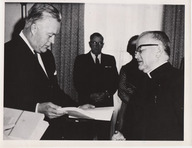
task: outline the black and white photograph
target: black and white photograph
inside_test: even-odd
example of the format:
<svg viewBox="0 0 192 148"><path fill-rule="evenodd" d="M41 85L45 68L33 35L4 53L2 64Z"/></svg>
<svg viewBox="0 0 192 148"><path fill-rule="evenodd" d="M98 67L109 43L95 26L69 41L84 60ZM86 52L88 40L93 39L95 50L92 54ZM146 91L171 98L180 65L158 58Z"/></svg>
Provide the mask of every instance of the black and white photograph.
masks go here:
<svg viewBox="0 0 192 148"><path fill-rule="evenodd" d="M2 5L1 24L2 38L1 43L2 59L1 63L2 89L2 137L0 142L2 147L41 147L68 147L72 146L76 147L95 146L101 147L110 146L114 147L143 146L192 146L191 91L191 26L191 1L183 0L169 0L152 2L148 0L126 0L80 1L65 0L55 1L29 1L3 0Z"/></svg>

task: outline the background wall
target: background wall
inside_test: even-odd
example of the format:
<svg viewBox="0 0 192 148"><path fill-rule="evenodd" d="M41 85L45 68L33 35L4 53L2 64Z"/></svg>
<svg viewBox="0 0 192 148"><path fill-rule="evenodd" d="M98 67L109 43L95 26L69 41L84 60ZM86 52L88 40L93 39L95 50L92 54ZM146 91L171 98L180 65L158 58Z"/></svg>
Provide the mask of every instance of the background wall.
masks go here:
<svg viewBox="0 0 192 148"><path fill-rule="evenodd" d="M4 42L6 42L10 40L11 40L13 31L14 31L14 28L17 23L21 18L21 4L19 3L6 3L5 6L5 33ZM28 3L27 6L27 11L29 10L32 5L33 4Z"/></svg>
<svg viewBox="0 0 192 148"><path fill-rule="evenodd" d="M9 41L11 38L14 27L14 26L16 23L21 17L21 5L18 3L14 4L15 5L11 4L6 4L5 11L5 27L6 25L5 30L5 42Z"/></svg>
<svg viewBox="0 0 192 148"><path fill-rule="evenodd" d="M118 70L124 64L130 60L130 57L126 53L127 44L129 39L133 36L147 30L161 30L162 23L163 5L145 5L111 4L92 4L86 3L85 6L85 52L89 52L90 48L88 44L90 35L94 32L100 32L104 37L104 45L103 52L111 54L115 56L117 63Z"/></svg>

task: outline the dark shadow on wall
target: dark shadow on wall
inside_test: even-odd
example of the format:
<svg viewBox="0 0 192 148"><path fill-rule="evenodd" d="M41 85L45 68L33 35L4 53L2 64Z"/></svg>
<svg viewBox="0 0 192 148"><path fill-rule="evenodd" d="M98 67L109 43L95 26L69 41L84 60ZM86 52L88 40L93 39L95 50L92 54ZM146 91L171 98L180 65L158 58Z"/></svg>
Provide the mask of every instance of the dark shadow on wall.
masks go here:
<svg viewBox="0 0 192 148"><path fill-rule="evenodd" d="M12 35L12 39L19 35L19 34L24 27L25 25L25 19L21 18L22 19L18 20L14 27L14 29Z"/></svg>

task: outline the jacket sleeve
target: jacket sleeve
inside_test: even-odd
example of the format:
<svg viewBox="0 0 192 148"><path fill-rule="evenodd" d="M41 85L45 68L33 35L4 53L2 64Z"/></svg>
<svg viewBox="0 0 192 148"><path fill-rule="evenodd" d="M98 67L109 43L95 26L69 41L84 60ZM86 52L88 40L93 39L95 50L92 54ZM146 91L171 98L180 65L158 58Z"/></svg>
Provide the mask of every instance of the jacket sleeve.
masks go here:
<svg viewBox="0 0 192 148"><path fill-rule="evenodd" d="M175 79L174 79L172 92L174 100L173 103L174 101L175 112L177 116L178 122L181 126L179 127L183 127L184 117L184 76L181 72L178 77Z"/></svg>
<svg viewBox="0 0 192 148"><path fill-rule="evenodd" d="M25 80L25 74L23 77L23 69L22 71L23 64L22 66L23 62L21 59L21 55L15 50L15 44L10 43L6 43L8 44L5 44L4 69L4 107L26 110L31 111L35 111L35 109L37 102L35 99L35 96L32 95L30 91L31 86L27 83L22 83L24 82L20 80Z"/></svg>

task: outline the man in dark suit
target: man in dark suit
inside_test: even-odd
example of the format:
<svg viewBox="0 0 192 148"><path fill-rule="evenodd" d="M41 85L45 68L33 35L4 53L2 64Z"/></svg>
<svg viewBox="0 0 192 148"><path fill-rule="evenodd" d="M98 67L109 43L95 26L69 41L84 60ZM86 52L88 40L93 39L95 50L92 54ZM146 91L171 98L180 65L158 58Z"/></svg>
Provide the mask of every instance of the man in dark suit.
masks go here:
<svg viewBox="0 0 192 148"><path fill-rule="evenodd" d="M45 114L46 119L50 124L42 139L60 139L67 137L70 131L68 129L65 114L58 111L58 108L66 106L76 106L69 96L64 93L60 88L57 82L57 71L56 73L54 58L50 50L52 44L54 43L55 35L58 34L60 29L61 15L58 10L49 4L42 4L34 4L30 10L26 19L25 27L18 36L16 36L10 41L5 44L5 53L4 86L4 106L7 107L37 112Z"/></svg>
<svg viewBox="0 0 192 148"><path fill-rule="evenodd" d="M118 73L117 71L115 58L113 56L101 53L104 43L103 44L104 39L102 35L98 33L93 33L90 37L90 41L89 43L91 50L89 53L77 56L75 61L74 68L74 84L79 96L79 104L82 105L87 103L97 106L95 107L100 107L113 106L113 94L116 92L118 83ZM98 122L98 129L97 127L93 127L97 133L97 138L100 139L109 139L109 136L110 124L106 122Z"/></svg>
<svg viewBox="0 0 192 148"><path fill-rule="evenodd" d="M183 72L171 66L172 65L168 62L170 54L170 42L168 36L164 32L160 31L147 31L142 33L139 37L137 41L135 56L138 62L138 68L145 73L145 77L141 81L140 85L137 92L137 96L133 100L133 104L134 104L132 117L128 119L132 122L132 132L131 139L138 140L183 140L183 126L184 118L183 120L184 108L184 79Z"/></svg>

